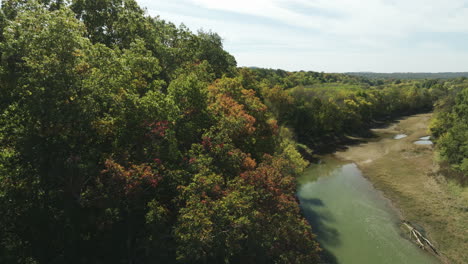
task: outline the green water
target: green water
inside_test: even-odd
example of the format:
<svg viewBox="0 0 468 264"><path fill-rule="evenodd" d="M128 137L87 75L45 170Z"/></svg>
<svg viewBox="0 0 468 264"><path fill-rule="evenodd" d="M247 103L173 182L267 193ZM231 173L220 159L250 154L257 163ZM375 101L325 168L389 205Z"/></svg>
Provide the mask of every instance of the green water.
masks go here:
<svg viewBox="0 0 468 264"><path fill-rule="evenodd" d="M439 263L436 259L425 252L403 237L399 225L400 221L396 211L390 205L389 201L382 196L361 173L354 163L345 163L330 157L323 160L321 164L311 166L299 180L298 196L304 213L311 225L325 251L327 263L354 264L424 264Z"/></svg>

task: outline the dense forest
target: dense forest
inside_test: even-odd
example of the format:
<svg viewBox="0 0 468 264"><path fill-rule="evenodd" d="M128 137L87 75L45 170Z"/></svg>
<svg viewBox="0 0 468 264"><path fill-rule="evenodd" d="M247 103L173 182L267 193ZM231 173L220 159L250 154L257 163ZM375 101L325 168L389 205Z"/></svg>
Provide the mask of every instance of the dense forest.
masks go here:
<svg viewBox="0 0 468 264"><path fill-rule="evenodd" d="M431 131L436 139L437 146L441 157L442 165L448 165L443 167L449 169L444 174L447 176L451 176L464 185L468 185L468 80L462 78L444 82L440 81L435 85L439 87L439 92L445 93L439 95L440 100L435 103L435 116L432 121L431 127Z"/></svg>
<svg viewBox="0 0 468 264"><path fill-rule="evenodd" d="M37 1L12 0L3 1L0 14L0 208L0 263L7 263L187 263L315 263L319 261L321 249L315 239L314 231L301 214L295 194L296 178L309 163L303 158L351 135L364 133L377 121L432 109L435 102L437 114L432 126L442 158L453 170L462 175L468 170L467 122L468 81L461 79L447 80L374 80L352 75L260 69L238 68L234 57L224 50L220 36L215 33L202 31L194 33L187 28L148 15L132 0L109 0Z"/></svg>
<svg viewBox="0 0 468 264"><path fill-rule="evenodd" d="M261 94L270 110L274 113L280 125L292 128L299 142L314 149L318 150L328 144L334 144L341 141L349 135L364 135L375 122L381 120L389 120L394 117L428 110L432 109L432 103L436 98L431 95L435 93L432 88L431 82L408 81L408 82L374 81L346 75L311 72L302 72L286 73L282 71L272 70L256 69L258 80L262 89Z"/></svg>

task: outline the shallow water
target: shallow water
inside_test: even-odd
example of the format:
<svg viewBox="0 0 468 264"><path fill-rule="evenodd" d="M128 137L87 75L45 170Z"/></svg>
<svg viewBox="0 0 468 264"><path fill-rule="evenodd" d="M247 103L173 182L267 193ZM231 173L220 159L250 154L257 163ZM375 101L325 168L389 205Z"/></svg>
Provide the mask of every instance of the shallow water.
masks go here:
<svg viewBox="0 0 468 264"><path fill-rule="evenodd" d="M402 237L401 232L398 226L400 222L397 212L391 207L389 201L382 196L361 173L357 166L353 163L342 162L329 156L320 164L312 165L299 180L298 194L302 209L314 232L318 235L318 239L326 253L327 263L356 264L399 264L403 263L414 264L424 264L439 263L436 259L418 248L411 242Z"/></svg>
<svg viewBox="0 0 468 264"><path fill-rule="evenodd" d="M395 139L401 139L407 137L407 135L405 134L397 134L399 135L395 135L394 138Z"/></svg>
<svg viewBox="0 0 468 264"><path fill-rule="evenodd" d="M433 145L433 142L429 140L417 140L419 141L415 141L414 144L421 145Z"/></svg>
<svg viewBox="0 0 468 264"><path fill-rule="evenodd" d="M420 140L428 140L432 137L430 136L424 136L426 137L421 137Z"/></svg>

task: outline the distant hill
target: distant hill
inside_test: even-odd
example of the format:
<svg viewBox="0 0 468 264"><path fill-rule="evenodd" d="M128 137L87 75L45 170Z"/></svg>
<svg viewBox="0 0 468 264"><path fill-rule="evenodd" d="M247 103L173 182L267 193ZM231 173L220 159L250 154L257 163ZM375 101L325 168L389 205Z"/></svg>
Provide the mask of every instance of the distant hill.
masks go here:
<svg viewBox="0 0 468 264"><path fill-rule="evenodd" d="M447 79L463 77L468 77L468 72L451 72L429 73L415 73L411 72L403 73L405 72L397 73L386 73L364 72L346 72L347 75L359 76L371 79Z"/></svg>

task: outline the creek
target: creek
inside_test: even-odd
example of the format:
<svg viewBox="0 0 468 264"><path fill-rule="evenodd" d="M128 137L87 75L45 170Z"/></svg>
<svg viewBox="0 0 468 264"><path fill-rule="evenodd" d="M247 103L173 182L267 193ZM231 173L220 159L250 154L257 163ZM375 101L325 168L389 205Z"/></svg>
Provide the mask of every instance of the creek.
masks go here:
<svg viewBox="0 0 468 264"><path fill-rule="evenodd" d="M300 201L302 211L311 225L324 252L325 263L336 264L400 264L404 263L413 264L424 264L439 263L437 259L427 253L405 238L400 227L401 222L398 212L391 204L362 174L356 164L342 161L332 156L322 157L320 164L312 164L298 180L298 188L297 195Z"/></svg>

